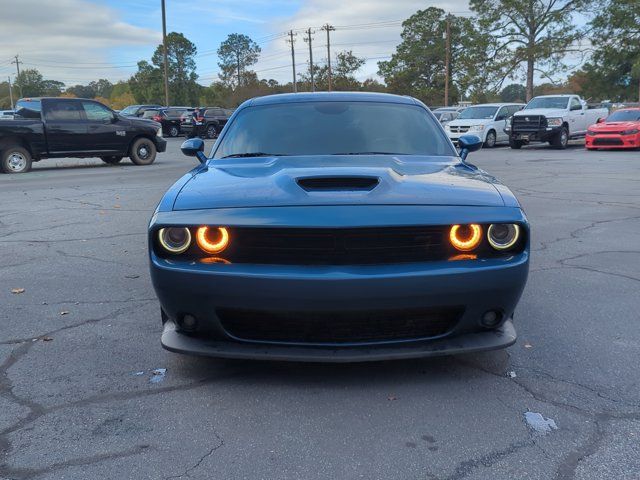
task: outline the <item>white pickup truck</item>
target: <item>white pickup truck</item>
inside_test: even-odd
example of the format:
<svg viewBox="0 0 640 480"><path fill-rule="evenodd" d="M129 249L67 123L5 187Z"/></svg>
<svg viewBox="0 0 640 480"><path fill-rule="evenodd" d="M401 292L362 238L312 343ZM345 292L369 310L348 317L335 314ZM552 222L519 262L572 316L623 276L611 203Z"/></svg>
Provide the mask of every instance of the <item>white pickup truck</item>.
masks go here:
<svg viewBox="0 0 640 480"><path fill-rule="evenodd" d="M505 131L509 136L510 148L517 149L532 142L547 142L555 148L565 149L570 139L585 137L589 125L597 123L598 119L607 117L609 112L606 108L591 109L583 99L576 95L550 95L534 97L522 110L514 114L508 122Z"/></svg>

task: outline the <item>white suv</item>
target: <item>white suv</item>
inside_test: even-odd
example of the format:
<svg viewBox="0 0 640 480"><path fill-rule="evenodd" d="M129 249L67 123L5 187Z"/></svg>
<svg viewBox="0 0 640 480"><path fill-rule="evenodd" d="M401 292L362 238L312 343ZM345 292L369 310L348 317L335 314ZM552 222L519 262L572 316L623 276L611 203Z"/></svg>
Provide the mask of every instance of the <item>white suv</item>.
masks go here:
<svg viewBox="0 0 640 480"><path fill-rule="evenodd" d="M513 114L523 108L525 104L505 103L493 103L489 104L474 105L463 110L460 114L457 119L445 125L446 132L452 142L457 143L458 138L465 134L473 134L479 136L482 140L485 147L491 148L500 142L508 142L509 138L505 132L506 122Z"/></svg>

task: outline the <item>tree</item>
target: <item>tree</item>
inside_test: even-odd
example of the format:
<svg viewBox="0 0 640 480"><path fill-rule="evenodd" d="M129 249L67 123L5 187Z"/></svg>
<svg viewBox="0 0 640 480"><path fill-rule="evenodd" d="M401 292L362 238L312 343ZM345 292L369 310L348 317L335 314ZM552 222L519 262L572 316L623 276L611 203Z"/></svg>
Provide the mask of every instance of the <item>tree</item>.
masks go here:
<svg viewBox="0 0 640 480"><path fill-rule="evenodd" d="M507 86L501 90L500 94L500 100L505 103L518 102L523 102L526 98L526 87L520 84L514 84L507 85Z"/></svg>
<svg viewBox="0 0 640 480"><path fill-rule="evenodd" d="M366 59L355 56L351 50L346 50L337 53L335 61L332 64L332 89L339 90L345 91L350 90L359 90L361 85L354 75L365 64ZM320 66L314 65L314 82L317 90L328 90L328 65ZM301 82L310 88L311 82L310 67L306 72L299 75Z"/></svg>
<svg viewBox="0 0 640 480"><path fill-rule="evenodd" d="M100 80L90 82L88 86L93 90L94 94L92 98L98 97L109 98L113 89L113 84L109 80L105 79L98 79Z"/></svg>
<svg viewBox="0 0 640 480"><path fill-rule="evenodd" d="M592 24L595 38L606 38L607 42L599 42L590 63L583 69L593 82L588 88L593 88L597 85L611 82L615 95L621 100L625 98L637 98L640 102L640 3L636 0L610 0L593 20ZM613 98L613 94L606 98Z"/></svg>
<svg viewBox="0 0 640 480"><path fill-rule="evenodd" d="M444 10L432 7L419 11L403 22L402 41L389 61L378 62L378 74L383 77L389 90L396 93L413 95L432 105L442 104L445 79L445 36L447 20L450 22L451 41L451 62L450 69L452 82L450 96L454 98L471 88L481 91L486 90L487 76L490 72L486 53L490 39L488 35L481 34L474 26L470 19L446 15Z"/></svg>
<svg viewBox="0 0 640 480"><path fill-rule="evenodd" d="M75 85L66 89L66 92L72 94L76 97L83 98L94 98L96 95L95 89L89 85Z"/></svg>
<svg viewBox="0 0 640 480"><path fill-rule="evenodd" d="M226 40L222 42L217 52L220 60L218 64L221 70L219 77L226 85L240 87L243 83L243 73L251 66L257 63L261 49L258 44L245 34L229 34Z"/></svg>
<svg viewBox="0 0 640 480"><path fill-rule="evenodd" d="M196 103L198 97L199 89L197 82L196 65L194 57L197 52L196 46L181 33L171 32L167 36L167 58L169 91L170 102L176 105L192 105ZM164 62L162 45L158 45L152 57L152 63L161 71L161 78L164 74ZM164 103L163 99L160 103Z"/></svg>
<svg viewBox="0 0 640 480"><path fill-rule="evenodd" d="M575 44L584 37L585 31L577 26L575 19L576 15L587 11L593 0L470 0L470 7L479 17L479 23L486 33L490 33L496 41L494 54L490 57L501 69L503 74L498 86L508 77L514 78L521 66L525 64L527 102L533 96L534 76L536 72L545 77L550 77L552 73L557 73L564 68L562 62L567 53L581 50Z"/></svg>
<svg viewBox="0 0 640 480"><path fill-rule="evenodd" d="M149 62L143 60L138 63L138 71L130 78L129 83L131 91L137 102L144 103L162 103L164 97L163 74L162 70L150 64Z"/></svg>
<svg viewBox="0 0 640 480"><path fill-rule="evenodd" d="M64 89L65 85L63 82L52 80L46 80L40 72L36 69L26 69L21 71L14 82L19 93L21 88L22 97L49 96L57 96L61 94Z"/></svg>

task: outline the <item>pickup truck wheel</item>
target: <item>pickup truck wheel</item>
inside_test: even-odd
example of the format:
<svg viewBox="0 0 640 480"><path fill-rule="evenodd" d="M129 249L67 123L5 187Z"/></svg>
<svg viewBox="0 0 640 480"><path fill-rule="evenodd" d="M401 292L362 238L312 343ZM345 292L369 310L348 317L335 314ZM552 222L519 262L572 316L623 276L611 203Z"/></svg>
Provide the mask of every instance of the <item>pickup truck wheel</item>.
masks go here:
<svg viewBox="0 0 640 480"><path fill-rule="evenodd" d="M6 148L2 151L0 163L0 170L5 173L11 174L16 173L26 173L31 169L32 161L30 153L22 147L15 146Z"/></svg>
<svg viewBox="0 0 640 480"><path fill-rule="evenodd" d="M509 145L511 149L521 149L521 146L522 148L524 141L511 138L509 140Z"/></svg>
<svg viewBox="0 0 640 480"><path fill-rule="evenodd" d="M487 148L494 148L496 144L497 137L496 136L496 132L492 130L490 130L487 134L487 136L484 143L484 147Z"/></svg>
<svg viewBox="0 0 640 480"><path fill-rule="evenodd" d="M567 127L563 127L555 136L550 143L554 148L559 149L564 149L567 147L569 140L569 133Z"/></svg>
<svg viewBox="0 0 640 480"><path fill-rule="evenodd" d="M113 165L118 164L124 158L121 156L103 156L105 157L100 157L102 161L108 164Z"/></svg>
<svg viewBox="0 0 640 480"><path fill-rule="evenodd" d="M130 158L133 163L137 165L149 165L153 163L156 157L156 147L152 140L145 138L140 138L134 142L131 148L130 154Z"/></svg>
<svg viewBox="0 0 640 480"><path fill-rule="evenodd" d="M208 139L212 139L216 138L217 134L217 130L215 126L216 125L208 125L206 129L206 138Z"/></svg>
<svg viewBox="0 0 640 480"><path fill-rule="evenodd" d="M178 127L174 125L169 128L168 135L171 137L176 137L178 136L180 132Z"/></svg>

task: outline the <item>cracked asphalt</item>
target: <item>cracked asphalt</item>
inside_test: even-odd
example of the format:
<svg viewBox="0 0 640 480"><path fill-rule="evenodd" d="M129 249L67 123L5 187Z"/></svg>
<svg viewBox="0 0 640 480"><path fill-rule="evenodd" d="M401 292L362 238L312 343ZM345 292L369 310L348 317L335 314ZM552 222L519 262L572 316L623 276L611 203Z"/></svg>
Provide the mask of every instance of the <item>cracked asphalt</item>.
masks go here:
<svg viewBox="0 0 640 480"><path fill-rule="evenodd" d="M96 160L46 160L27 175L0 175L0 478L7 479L378 479L640 479L640 287L640 152L586 152L579 144L561 152L542 147L485 149L469 159L498 177L518 194L532 225L532 261L529 282L515 316L519 343L505 351L423 360L352 365L319 365L229 361L184 357L160 348L161 317L148 274L145 234L147 222L165 189L195 162L179 153L180 140L171 139L167 151L151 167L107 166ZM558 428L542 435L524 423L527 410L554 420ZM167 368L165 376L152 381L158 368Z"/></svg>

